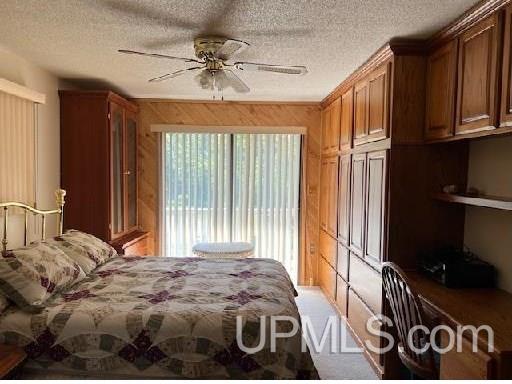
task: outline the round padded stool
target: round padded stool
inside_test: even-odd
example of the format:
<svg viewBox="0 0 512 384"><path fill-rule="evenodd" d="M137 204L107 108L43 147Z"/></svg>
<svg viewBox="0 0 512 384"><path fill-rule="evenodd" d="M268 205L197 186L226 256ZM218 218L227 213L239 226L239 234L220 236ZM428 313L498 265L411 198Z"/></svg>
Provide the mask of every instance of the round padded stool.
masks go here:
<svg viewBox="0 0 512 384"><path fill-rule="evenodd" d="M210 243L199 243L195 244L192 248L192 252L197 256L207 258L245 258L253 255L254 248L251 243L243 242L214 242Z"/></svg>

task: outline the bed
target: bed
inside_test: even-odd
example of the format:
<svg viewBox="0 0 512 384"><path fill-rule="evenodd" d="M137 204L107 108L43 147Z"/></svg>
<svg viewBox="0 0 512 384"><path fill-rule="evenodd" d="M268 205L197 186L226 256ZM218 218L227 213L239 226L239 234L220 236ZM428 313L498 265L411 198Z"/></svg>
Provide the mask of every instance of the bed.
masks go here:
<svg viewBox="0 0 512 384"><path fill-rule="evenodd" d="M253 347L259 344L261 323L269 336L270 316L288 316L301 322L294 298L296 293L287 273L279 262L268 259L220 259L141 257L125 257L115 256L88 273L81 281L52 296L41 310L31 314L12 304L0 314L0 343L20 345L30 358L25 368L30 371L102 378L162 378L317 379L318 375L308 349L302 346L302 336L300 331L293 336L276 339L275 353L270 350L270 337L266 337L263 349L254 353L245 353L237 340L237 315L242 319L242 341L244 346ZM290 321L276 322L278 332L288 332L293 327Z"/></svg>

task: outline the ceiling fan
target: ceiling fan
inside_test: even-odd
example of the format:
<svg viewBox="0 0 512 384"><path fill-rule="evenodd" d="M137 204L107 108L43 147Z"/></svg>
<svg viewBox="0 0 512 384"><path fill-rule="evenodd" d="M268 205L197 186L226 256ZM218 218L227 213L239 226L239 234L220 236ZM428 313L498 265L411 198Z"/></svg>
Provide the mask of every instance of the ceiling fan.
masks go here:
<svg viewBox="0 0 512 384"><path fill-rule="evenodd" d="M222 91L225 89L230 88L239 93L248 93L250 89L237 75L233 70L242 71L256 71L271 72L280 74L297 75L303 75L307 73L307 68L303 66L287 66L246 62L239 61L233 63L229 63L233 56L239 53L248 47L248 43L240 40L221 37L198 37L194 39L194 45L196 58L188 58L172 56L155 53L148 53L129 50L118 50L118 52L126 54L133 54L163 59L180 60L187 63L195 63L199 65L184 69L150 79L149 82L158 82L168 80L190 72L197 73L195 77L196 82L204 89L208 89Z"/></svg>

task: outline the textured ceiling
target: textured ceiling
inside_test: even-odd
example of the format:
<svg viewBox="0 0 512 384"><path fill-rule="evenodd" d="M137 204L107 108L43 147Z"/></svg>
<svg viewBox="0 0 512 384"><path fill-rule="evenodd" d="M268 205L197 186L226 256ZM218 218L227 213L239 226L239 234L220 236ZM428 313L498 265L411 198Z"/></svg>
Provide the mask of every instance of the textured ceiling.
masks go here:
<svg viewBox="0 0 512 384"><path fill-rule="evenodd" d="M115 52L120 48L194 57L193 38L202 35L221 35L245 40L252 45L238 56L236 60L289 65L306 65L310 72L304 76L290 76L267 73L244 72L239 76L252 88L249 94L239 95L229 91L224 92L224 98L230 100L298 100L319 101L381 46L392 37L427 37L460 15L477 1L471 0L242 0L193 0L173 1L151 0L143 1L111 0L0 0L0 44L49 70L64 79L73 79L79 85L93 87L108 86L129 96L195 99L212 99L212 93L198 88L191 73L162 83L147 83L150 78L190 66L186 63L134 56L125 56Z"/></svg>

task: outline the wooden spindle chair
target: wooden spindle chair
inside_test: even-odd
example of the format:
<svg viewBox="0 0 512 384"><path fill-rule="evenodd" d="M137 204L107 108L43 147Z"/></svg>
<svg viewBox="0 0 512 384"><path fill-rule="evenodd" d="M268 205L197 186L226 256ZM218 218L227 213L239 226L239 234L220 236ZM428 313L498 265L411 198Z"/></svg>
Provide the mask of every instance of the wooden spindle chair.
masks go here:
<svg viewBox="0 0 512 384"><path fill-rule="evenodd" d="M416 328L415 332L411 333L411 340L408 341L409 333L414 326L423 326L429 328L429 323L423 311L421 303L417 295L412 289L404 273L395 263L389 262L384 262L382 270L382 276L384 289L394 317L394 322L399 339L398 348L398 355L403 364L415 375L424 379L437 379L439 375L435 361L433 351L431 347L420 353L411 348L411 344L418 349L422 349L429 340L429 334L420 328Z"/></svg>

